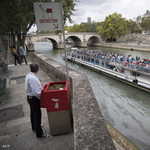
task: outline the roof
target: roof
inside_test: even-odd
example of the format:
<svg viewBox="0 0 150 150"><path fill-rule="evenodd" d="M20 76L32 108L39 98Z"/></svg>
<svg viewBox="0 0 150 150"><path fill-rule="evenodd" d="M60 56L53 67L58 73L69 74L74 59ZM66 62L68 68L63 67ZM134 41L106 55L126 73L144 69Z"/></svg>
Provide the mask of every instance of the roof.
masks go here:
<svg viewBox="0 0 150 150"><path fill-rule="evenodd" d="M150 11L147 10L145 14L142 16L150 15Z"/></svg>

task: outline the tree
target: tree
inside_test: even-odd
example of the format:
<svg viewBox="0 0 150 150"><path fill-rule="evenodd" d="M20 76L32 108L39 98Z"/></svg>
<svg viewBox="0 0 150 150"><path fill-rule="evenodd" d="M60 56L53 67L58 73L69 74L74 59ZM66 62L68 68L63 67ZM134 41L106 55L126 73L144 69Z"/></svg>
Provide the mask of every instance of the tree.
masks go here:
<svg viewBox="0 0 150 150"><path fill-rule="evenodd" d="M136 25L136 33L141 33L142 32L141 28L141 24L140 26L142 19L142 17L141 16L137 16L135 19Z"/></svg>
<svg viewBox="0 0 150 150"><path fill-rule="evenodd" d="M0 9L0 35L3 35L4 38L6 34L10 36L14 44L15 42L15 34L17 37L19 45L20 44L25 42L25 40L27 33L33 24L35 24L35 16L34 12L33 3L37 1L38 2L51 2L52 0L1 0L0 3L1 8ZM75 11L75 6L78 1L79 0L62 0L63 4L64 22L65 25L67 19L70 21L68 22L72 22L71 16L73 15L73 11ZM60 0L53 0L54 3L55 2L60 2Z"/></svg>
<svg viewBox="0 0 150 150"><path fill-rule="evenodd" d="M75 24L72 26L65 27L65 30L69 32L97 32L97 26L101 25L100 24L99 22L95 22L93 21L92 23L88 24L81 24L83 23L79 24L81 25Z"/></svg>
<svg viewBox="0 0 150 150"><path fill-rule="evenodd" d="M89 24L87 24L83 25L87 28L87 32L97 32L97 26L101 23L97 22L93 21L93 22Z"/></svg>
<svg viewBox="0 0 150 150"><path fill-rule="evenodd" d="M66 31L71 32L87 32L87 28L81 23L80 25L76 24L72 25L74 26L66 27L65 29Z"/></svg>
<svg viewBox="0 0 150 150"><path fill-rule="evenodd" d="M144 31L150 33L150 16L147 17L142 17L142 21L141 21L140 25L143 30L146 30Z"/></svg>
<svg viewBox="0 0 150 150"><path fill-rule="evenodd" d="M112 14L107 17L106 17L105 21L101 22L100 26L97 27L97 29L100 35L104 38L111 38L111 39L123 36L128 32L127 29L127 21L124 17L123 19L121 14L117 14L116 12Z"/></svg>
<svg viewBox="0 0 150 150"><path fill-rule="evenodd" d="M137 29L137 25L136 22L131 19L130 18L127 22L127 28L129 29L130 33L135 33Z"/></svg>

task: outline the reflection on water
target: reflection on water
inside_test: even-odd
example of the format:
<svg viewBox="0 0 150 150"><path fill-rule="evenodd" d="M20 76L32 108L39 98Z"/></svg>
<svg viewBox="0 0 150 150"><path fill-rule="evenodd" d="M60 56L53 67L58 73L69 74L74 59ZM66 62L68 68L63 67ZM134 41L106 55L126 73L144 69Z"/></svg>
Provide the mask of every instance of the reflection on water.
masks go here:
<svg viewBox="0 0 150 150"><path fill-rule="evenodd" d="M140 149L145 150L150 150L150 93L140 90L111 78L99 73L93 71L82 66L75 64L72 62L68 61L68 67L69 67L80 72L88 77L101 110L106 121L110 124L133 143ZM51 43L39 42L35 44L35 50L42 53L51 58L65 65L65 61L62 58L62 54L64 50L58 49L54 49L51 47ZM134 57L139 56L142 58L150 58L150 53L146 52L133 51L127 50L112 49L108 48L96 47L88 47L88 49L92 49L101 51L119 53L126 56L130 54ZM70 46L67 46L67 51L70 51ZM32 53L27 54L31 57Z"/></svg>

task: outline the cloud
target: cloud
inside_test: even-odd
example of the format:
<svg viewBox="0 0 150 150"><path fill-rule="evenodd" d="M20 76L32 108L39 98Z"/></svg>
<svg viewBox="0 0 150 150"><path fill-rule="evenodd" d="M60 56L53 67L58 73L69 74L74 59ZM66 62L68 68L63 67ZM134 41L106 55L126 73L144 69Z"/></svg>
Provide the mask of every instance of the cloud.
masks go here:
<svg viewBox="0 0 150 150"><path fill-rule="evenodd" d="M91 0L80 0L80 3L77 3L76 7L74 7L78 10L74 12L74 16L72 16L72 20L76 23L79 24L82 22L87 22L87 18L90 17L91 17L92 22L93 20L97 22L104 21L106 16L110 16L108 15L111 14L115 12L120 13L121 13L124 18L129 19L133 19L139 15L143 16L147 9L148 11L150 7L150 0ZM67 25L71 25L71 24L67 22Z"/></svg>
<svg viewBox="0 0 150 150"><path fill-rule="evenodd" d="M75 23L79 24L82 22L87 22L87 18L90 17L91 19L91 21L100 22L105 20L106 16L110 16L109 15L114 13L115 12L120 13L123 15L121 16L127 19L127 20L132 19L132 20L139 15L144 16L142 15L146 13L146 10L150 10L150 0L80 0L80 3L76 3L78 4L74 8L78 11L74 11L74 15L71 17L74 22ZM29 30L36 31L36 27L32 28ZM69 26L74 24L70 24L67 20L67 25Z"/></svg>

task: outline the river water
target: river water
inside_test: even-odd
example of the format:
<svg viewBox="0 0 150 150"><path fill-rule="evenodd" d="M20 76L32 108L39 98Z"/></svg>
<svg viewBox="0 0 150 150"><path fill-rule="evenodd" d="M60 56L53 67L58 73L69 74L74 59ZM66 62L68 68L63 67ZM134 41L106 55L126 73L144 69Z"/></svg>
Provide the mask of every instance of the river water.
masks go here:
<svg viewBox="0 0 150 150"><path fill-rule="evenodd" d="M83 74L87 76L90 82L102 113L106 121L124 136L141 150L150 150L150 93L141 90L121 82L91 70L79 65L75 64L72 62L68 61L68 67L78 71ZM62 53L65 51L61 49L53 49L51 42L36 42L35 45L35 51L42 53L60 63L65 65L65 61L62 58ZM113 52L118 54L122 54L126 56L130 54L134 57L138 56L142 58L150 58L150 53L146 52L133 51L110 48L96 47L88 47L88 49L103 51L108 52ZM67 45L67 51L71 51L71 46ZM32 58L32 52L28 52L28 57Z"/></svg>

